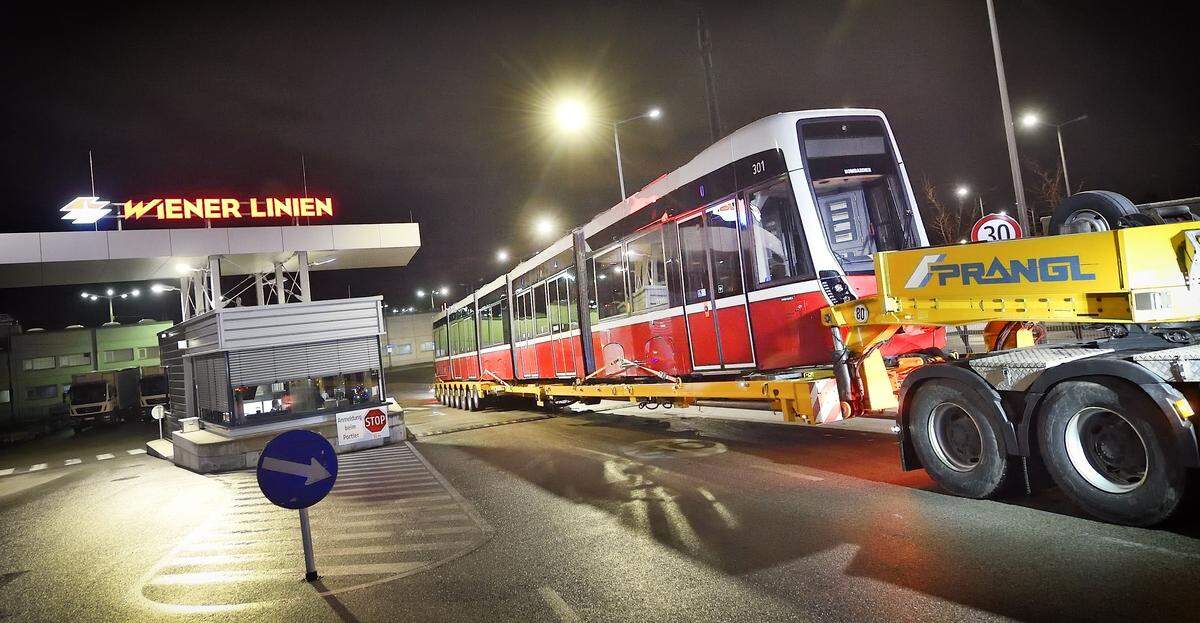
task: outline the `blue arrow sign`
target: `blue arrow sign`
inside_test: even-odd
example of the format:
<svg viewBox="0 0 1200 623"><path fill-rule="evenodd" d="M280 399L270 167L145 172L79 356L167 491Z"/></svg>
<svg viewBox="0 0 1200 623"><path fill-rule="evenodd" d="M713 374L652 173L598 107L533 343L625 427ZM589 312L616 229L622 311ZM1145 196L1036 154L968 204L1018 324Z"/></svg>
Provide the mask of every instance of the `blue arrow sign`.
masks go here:
<svg viewBox="0 0 1200 623"><path fill-rule="evenodd" d="M306 430L295 430L282 433L268 442L259 459L257 471L258 484L265 497L277 506L292 509L303 509L314 505L326 496L335 483L338 469L336 454L332 445L322 435Z"/></svg>

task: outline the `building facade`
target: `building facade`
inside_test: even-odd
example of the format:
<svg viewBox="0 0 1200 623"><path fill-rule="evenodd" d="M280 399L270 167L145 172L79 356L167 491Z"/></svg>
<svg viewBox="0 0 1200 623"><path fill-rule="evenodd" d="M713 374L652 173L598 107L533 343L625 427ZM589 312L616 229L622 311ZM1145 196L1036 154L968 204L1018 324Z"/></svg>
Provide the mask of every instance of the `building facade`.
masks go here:
<svg viewBox="0 0 1200 623"><path fill-rule="evenodd" d="M170 322L148 320L132 325L115 325L93 328L77 327L52 331L33 329L9 336L9 348L3 355L4 363L0 365L0 378L11 378L7 395L13 423L20 425L51 420L65 413L65 398L75 375L91 372L137 368L141 370L159 366L158 333L172 326ZM0 414L4 405L0 399Z"/></svg>
<svg viewBox="0 0 1200 623"><path fill-rule="evenodd" d="M384 351L384 363L386 368L396 368L433 363L435 351L432 331L434 312L411 314L395 314L385 317L386 331L386 342Z"/></svg>

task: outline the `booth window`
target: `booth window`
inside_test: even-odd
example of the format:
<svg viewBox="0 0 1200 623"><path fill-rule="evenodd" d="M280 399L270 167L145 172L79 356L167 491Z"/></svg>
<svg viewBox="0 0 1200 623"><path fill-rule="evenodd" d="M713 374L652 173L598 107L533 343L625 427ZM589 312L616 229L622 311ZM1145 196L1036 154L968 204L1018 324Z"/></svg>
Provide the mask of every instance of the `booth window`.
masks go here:
<svg viewBox="0 0 1200 623"><path fill-rule="evenodd" d="M233 352L229 354L230 379L224 388L232 390L233 404L230 410L234 425L251 425L276 420L332 413L350 408L377 406L383 404L380 369L379 340L373 337Z"/></svg>
<svg viewBox="0 0 1200 623"><path fill-rule="evenodd" d="M11 402L11 394L10 390L0 390L0 404L6 404Z"/></svg>

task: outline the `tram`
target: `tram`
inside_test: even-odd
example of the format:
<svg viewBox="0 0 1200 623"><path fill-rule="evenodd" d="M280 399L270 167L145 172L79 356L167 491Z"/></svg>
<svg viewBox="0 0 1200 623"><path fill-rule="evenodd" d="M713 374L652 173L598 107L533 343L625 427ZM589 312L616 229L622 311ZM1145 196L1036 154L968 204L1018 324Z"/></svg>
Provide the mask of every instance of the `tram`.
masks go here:
<svg viewBox="0 0 1200 623"><path fill-rule="evenodd" d="M497 278L449 306L434 317L435 373L439 380L543 381L548 379L647 380L784 375L809 366L829 366L835 337L820 318L826 306L875 293L873 253L929 245L908 177L888 121L880 110L835 109L777 113L741 128ZM885 356L945 346L944 329L907 326L880 348Z"/></svg>

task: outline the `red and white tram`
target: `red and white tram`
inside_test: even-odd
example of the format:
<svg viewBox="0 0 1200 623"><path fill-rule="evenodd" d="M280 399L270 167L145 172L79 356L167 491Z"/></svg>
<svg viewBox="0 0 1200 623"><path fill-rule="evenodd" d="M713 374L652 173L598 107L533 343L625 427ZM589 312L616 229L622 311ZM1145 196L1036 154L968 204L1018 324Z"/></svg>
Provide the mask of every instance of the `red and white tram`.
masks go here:
<svg viewBox="0 0 1200 623"><path fill-rule="evenodd" d="M819 312L830 303L875 293L872 253L928 245L904 165L885 116L875 109L836 109L775 114L741 128L495 280L449 306L435 318L436 374L440 380L530 380L534 379L733 375L829 364L833 347L830 329L822 325ZM885 355L944 346L944 331L910 328L884 346Z"/></svg>

